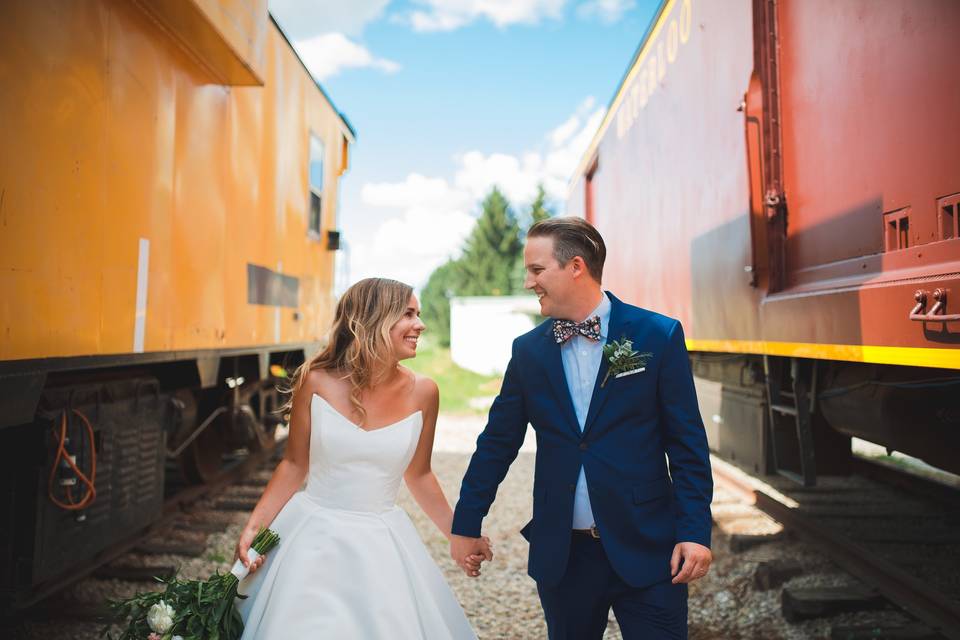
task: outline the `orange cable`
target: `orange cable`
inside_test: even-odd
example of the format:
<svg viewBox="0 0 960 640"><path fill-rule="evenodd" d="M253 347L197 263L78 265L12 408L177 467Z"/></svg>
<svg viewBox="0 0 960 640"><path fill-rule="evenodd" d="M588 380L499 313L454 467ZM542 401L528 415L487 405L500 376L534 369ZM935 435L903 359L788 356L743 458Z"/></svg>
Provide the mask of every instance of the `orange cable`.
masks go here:
<svg viewBox="0 0 960 640"><path fill-rule="evenodd" d="M69 454L65 446L67 422L67 410L63 411L61 422L59 440L56 456L50 472L48 484L48 496L53 503L66 510L81 510L92 504L96 496L95 484L96 470L96 452L93 428L86 416L76 409L72 409L73 413L80 417L86 427L90 443L91 459L91 470L89 478L79 469ZM58 468L61 460L65 460L81 482L87 486L87 492L79 502L74 502L71 487L66 487L67 503L63 502L57 499L54 494L54 484Z"/></svg>

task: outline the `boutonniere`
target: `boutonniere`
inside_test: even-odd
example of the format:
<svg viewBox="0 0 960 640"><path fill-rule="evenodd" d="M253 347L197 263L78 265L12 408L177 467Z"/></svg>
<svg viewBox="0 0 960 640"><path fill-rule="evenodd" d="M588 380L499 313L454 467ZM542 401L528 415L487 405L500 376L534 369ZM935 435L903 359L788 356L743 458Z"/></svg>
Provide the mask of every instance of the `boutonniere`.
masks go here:
<svg viewBox="0 0 960 640"><path fill-rule="evenodd" d="M624 337L617 341L613 341L603 346L603 354L609 364L608 370L600 386L604 386L611 375L618 377L641 372L645 369L646 362L654 355L648 352L641 353L634 350L632 341Z"/></svg>

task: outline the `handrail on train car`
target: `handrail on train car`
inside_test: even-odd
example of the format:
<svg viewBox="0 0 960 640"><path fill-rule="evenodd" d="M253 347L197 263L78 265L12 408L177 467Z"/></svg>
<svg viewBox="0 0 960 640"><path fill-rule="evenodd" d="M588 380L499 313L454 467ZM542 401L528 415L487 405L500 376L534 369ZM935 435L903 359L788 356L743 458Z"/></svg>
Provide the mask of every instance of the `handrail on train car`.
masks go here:
<svg viewBox="0 0 960 640"><path fill-rule="evenodd" d="M936 302L928 312L920 313L926 304L927 298L927 292L920 290L916 291L914 297L917 304L910 312L909 319L913 321L930 322L947 322L960 321L960 314L951 314L939 313L941 309L945 309L947 294L947 290L938 288L933 293L933 297Z"/></svg>

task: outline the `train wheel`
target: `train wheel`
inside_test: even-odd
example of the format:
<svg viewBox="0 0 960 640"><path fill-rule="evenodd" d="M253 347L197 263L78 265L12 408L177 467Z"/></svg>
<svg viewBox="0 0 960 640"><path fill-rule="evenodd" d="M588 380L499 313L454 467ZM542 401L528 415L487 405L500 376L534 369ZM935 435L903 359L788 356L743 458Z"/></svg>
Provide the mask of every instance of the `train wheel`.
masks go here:
<svg viewBox="0 0 960 640"><path fill-rule="evenodd" d="M255 411L257 417L254 429L254 435L249 446L251 451L269 451L275 449L277 444L276 435L276 428L283 420L275 412L277 401L277 393L273 384L267 386L251 399L251 405L255 408L260 408L260 411Z"/></svg>
<svg viewBox="0 0 960 640"><path fill-rule="evenodd" d="M204 484L212 481L221 473L225 465L224 457L230 450L228 445L218 432L217 426L215 423L197 437L180 456L181 468L186 479L193 484Z"/></svg>

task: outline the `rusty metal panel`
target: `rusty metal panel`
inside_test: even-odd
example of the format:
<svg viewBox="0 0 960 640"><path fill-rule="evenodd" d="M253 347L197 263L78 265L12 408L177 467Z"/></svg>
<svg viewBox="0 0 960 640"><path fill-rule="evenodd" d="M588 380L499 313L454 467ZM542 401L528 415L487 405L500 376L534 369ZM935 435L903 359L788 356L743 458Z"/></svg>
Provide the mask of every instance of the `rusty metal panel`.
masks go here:
<svg viewBox="0 0 960 640"><path fill-rule="evenodd" d="M960 327L912 322L908 317L917 289L960 288L960 240L941 240L939 199L960 190L960 85L960 56L956 56L956 35L960 30L960 4L946 0L855 0L839 3L822 0L788 0L778 3L780 102L782 121L784 191L787 211L786 250L787 288L766 300L764 306L764 337L770 340L932 348L952 347L960 343Z"/></svg>
<svg viewBox="0 0 960 640"><path fill-rule="evenodd" d="M690 0L666 1L656 23L628 73L572 185L568 211L585 214L584 175L594 154L599 166L593 177L594 221L609 247L603 285L631 302L681 319L689 336L705 338L733 337L747 340L760 333L756 311L760 294L749 286L750 277L744 268L751 264L749 200L744 139L744 116L738 109L753 68L751 7L749 0L719 3Z"/></svg>
<svg viewBox="0 0 960 640"><path fill-rule="evenodd" d="M600 165L591 183L594 221L610 245L604 284L634 303L677 317L684 323L689 349L947 368L960 368L960 323L921 321L923 313L955 314L960 300L960 238L956 238L960 135L960 56L956 56L956 34L960 32L960 4L943 0L769 1L719 3L675 0L664 4L571 183L568 212L586 216L585 174L596 157ZM896 248L884 251L885 223L898 216ZM930 303L910 320L917 290ZM674 22L678 36L675 49L670 40Z"/></svg>

